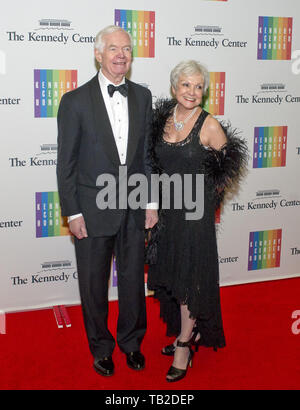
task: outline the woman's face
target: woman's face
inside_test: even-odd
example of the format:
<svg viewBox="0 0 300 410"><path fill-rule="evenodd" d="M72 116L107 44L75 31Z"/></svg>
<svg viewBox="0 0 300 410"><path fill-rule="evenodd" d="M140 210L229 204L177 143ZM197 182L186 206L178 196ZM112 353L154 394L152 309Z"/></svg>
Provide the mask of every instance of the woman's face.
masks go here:
<svg viewBox="0 0 300 410"><path fill-rule="evenodd" d="M192 109L201 104L203 95L204 79L201 74L195 74L188 76L180 76L175 90L172 86L172 90L177 100L179 105L181 105L186 109Z"/></svg>

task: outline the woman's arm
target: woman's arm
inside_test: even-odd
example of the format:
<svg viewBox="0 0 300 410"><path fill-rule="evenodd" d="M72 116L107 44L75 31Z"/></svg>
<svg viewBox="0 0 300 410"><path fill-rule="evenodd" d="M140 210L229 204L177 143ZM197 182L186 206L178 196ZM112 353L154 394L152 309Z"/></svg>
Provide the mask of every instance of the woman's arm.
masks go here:
<svg viewBox="0 0 300 410"><path fill-rule="evenodd" d="M210 115L209 115L204 122L200 134L200 142L205 146L210 147L216 150L219 150L226 144L227 140L226 136L219 122L214 118Z"/></svg>

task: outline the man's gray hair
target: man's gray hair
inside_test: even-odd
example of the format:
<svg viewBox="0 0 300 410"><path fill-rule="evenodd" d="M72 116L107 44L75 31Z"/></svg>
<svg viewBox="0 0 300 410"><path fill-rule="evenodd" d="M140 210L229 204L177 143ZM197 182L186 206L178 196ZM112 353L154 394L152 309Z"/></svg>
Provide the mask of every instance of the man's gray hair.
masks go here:
<svg viewBox="0 0 300 410"><path fill-rule="evenodd" d="M209 85L209 73L205 67L196 61L194 60L190 60L186 61L183 61L176 65L172 71L171 72L170 76L170 80L172 87L176 90L180 76L190 76L196 74L201 74L203 78L204 82L203 91L205 95Z"/></svg>
<svg viewBox="0 0 300 410"><path fill-rule="evenodd" d="M109 34L113 33L117 31L122 31L127 34L130 40L130 44L132 48L132 38L129 32L126 31L126 30L119 26L113 25L111 25L106 27L100 31L98 33L96 36L94 45L94 49L96 49L102 53L105 45L104 37Z"/></svg>

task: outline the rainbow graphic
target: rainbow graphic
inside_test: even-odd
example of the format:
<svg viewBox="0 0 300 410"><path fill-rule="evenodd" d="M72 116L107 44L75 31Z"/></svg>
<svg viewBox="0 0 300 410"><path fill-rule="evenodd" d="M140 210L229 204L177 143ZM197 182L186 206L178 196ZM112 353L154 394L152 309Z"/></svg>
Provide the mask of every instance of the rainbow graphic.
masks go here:
<svg viewBox="0 0 300 410"><path fill-rule="evenodd" d="M286 163L287 135L288 126L272 126L270 127L255 127L254 134L253 164L253 168L285 167Z"/></svg>
<svg viewBox="0 0 300 410"><path fill-rule="evenodd" d="M63 219L61 215L58 192L36 192L35 196L36 210L36 238L44 237L48 237L68 235L70 234L69 230L67 226L63 226Z"/></svg>
<svg viewBox="0 0 300 410"><path fill-rule="evenodd" d="M37 118L43 118L56 117L60 101L63 94L73 89L77 88L77 70L58 70L38 69L34 69L34 116Z"/></svg>
<svg viewBox="0 0 300 410"><path fill-rule="evenodd" d="M258 23L258 39L257 60L291 60L292 32L293 18L287 17L266 17L260 16Z"/></svg>
<svg viewBox="0 0 300 410"><path fill-rule="evenodd" d="M224 115L225 97L225 72L210 72L209 77L210 75L209 82L209 94L203 108L211 114L214 115Z"/></svg>
<svg viewBox="0 0 300 410"><path fill-rule="evenodd" d="M155 57L155 12L153 11L120 10L116 8L115 13L115 24L123 28L131 34L133 42L133 57L145 57L151 58Z"/></svg>
<svg viewBox="0 0 300 410"><path fill-rule="evenodd" d="M249 239L249 249L248 266L248 270L254 270L272 268L280 267L281 244L282 242L282 229L277 229L273 230L261 231L254 232L250 232Z"/></svg>
<svg viewBox="0 0 300 410"><path fill-rule="evenodd" d="M215 224L220 224L221 218L221 208L220 206L216 209L215 214Z"/></svg>
<svg viewBox="0 0 300 410"><path fill-rule="evenodd" d="M113 256L112 263L112 285L113 287L117 287L117 271L116 262L116 258L117 257Z"/></svg>

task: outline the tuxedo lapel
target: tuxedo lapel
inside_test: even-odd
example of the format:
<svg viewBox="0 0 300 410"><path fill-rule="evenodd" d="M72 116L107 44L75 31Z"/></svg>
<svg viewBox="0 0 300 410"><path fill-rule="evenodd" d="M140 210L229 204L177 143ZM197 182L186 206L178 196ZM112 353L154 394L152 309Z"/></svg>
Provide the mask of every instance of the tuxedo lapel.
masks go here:
<svg viewBox="0 0 300 410"><path fill-rule="evenodd" d="M118 167L120 163L118 152L110 122L108 114L105 105L98 79L98 75L96 75L90 83L90 90L92 102L92 107L96 128L97 133L101 139L101 143L105 152L112 162L112 163Z"/></svg>
<svg viewBox="0 0 300 410"><path fill-rule="evenodd" d="M139 113L138 104L135 93L134 94L133 86L128 81L128 104L129 120L128 143L127 148L126 165L129 167L131 164L135 154L138 145L139 133L139 116L138 118Z"/></svg>

